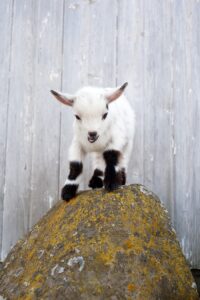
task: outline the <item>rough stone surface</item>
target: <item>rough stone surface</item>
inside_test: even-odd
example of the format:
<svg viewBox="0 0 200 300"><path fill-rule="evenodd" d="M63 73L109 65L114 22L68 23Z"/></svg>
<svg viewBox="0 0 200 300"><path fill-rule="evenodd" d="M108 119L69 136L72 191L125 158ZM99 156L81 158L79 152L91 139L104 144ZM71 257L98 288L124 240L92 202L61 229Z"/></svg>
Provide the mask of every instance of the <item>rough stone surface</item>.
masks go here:
<svg viewBox="0 0 200 300"><path fill-rule="evenodd" d="M171 227L169 219L158 198L139 184L121 188L108 194L104 189L92 191L83 192L68 203L61 201L37 224L26 238L18 242L6 259L0 271L0 294L3 299L67 299L71 300L84 299L110 299L114 300L129 299L153 300L157 299L168 300L174 299L179 300L198 299L193 279L174 232Z"/></svg>

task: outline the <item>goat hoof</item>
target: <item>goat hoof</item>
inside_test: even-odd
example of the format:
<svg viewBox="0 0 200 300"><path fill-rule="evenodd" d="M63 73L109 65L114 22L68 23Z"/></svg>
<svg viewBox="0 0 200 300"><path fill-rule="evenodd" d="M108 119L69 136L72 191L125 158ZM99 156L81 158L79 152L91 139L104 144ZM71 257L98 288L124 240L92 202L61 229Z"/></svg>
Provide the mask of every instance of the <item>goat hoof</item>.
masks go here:
<svg viewBox="0 0 200 300"><path fill-rule="evenodd" d="M68 201L74 197L75 197L78 187L78 185L66 185L62 188L61 195L62 200Z"/></svg>
<svg viewBox="0 0 200 300"><path fill-rule="evenodd" d="M111 191L118 189L120 185L118 183L114 182L108 182L110 183L105 183L105 188L108 192Z"/></svg>
<svg viewBox="0 0 200 300"><path fill-rule="evenodd" d="M98 188L102 188L103 186L103 180L99 177L98 176L94 176L94 178L93 176L89 182L89 185L87 185L93 189Z"/></svg>

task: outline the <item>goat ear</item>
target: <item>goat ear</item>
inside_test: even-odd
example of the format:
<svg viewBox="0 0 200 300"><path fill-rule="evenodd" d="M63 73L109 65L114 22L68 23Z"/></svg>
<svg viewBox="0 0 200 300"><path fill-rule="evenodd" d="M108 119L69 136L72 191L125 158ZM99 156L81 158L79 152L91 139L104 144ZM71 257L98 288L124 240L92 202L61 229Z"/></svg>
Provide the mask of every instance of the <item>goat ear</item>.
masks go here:
<svg viewBox="0 0 200 300"><path fill-rule="evenodd" d="M121 96L125 89L128 84L128 82L124 83L121 87L116 88L116 89L111 91L111 92L106 93L106 99L109 101L107 102L111 102L115 100Z"/></svg>
<svg viewBox="0 0 200 300"><path fill-rule="evenodd" d="M66 105L71 106L73 105L75 98L75 96L73 95L66 94L62 93L52 90L51 91L51 92L55 97L57 100Z"/></svg>

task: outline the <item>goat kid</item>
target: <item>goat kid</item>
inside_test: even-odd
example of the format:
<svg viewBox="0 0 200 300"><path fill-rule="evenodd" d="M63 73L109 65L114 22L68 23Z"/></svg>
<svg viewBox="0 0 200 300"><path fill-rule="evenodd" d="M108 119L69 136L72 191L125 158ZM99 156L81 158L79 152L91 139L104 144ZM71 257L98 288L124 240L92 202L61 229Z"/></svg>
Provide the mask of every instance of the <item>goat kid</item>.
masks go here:
<svg viewBox="0 0 200 300"><path fill-rule="evenodd" d="M75 95L66 94L51 90L51 92L57 100L64 104L72 107L74 112L75 118L73 126L74 132L73 139L69 151L69 174L61 193L62 199L68 201L75 196L82 177L83 164L83 160L86 153L91 152L93 156L93 168L94 172L92 177L89 182L89 187L93 188L100 188L104 186L106 190L111 191L126 183L126 172L132 149L135 127L135 114L123 93L128 83L124 83L121 87L113 88L82 87Z"/></svg>

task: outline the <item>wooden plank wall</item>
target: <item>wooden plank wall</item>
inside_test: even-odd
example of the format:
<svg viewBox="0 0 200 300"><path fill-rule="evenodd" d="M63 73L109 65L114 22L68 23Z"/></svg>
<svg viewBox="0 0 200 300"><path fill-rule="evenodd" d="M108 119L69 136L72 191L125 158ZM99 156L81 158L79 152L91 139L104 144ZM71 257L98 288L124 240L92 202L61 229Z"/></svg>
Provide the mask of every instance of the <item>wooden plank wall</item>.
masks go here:
<svg viewBox="0 0 200 300"><path fill-rule="evenodd" d="M49 93L49 89L59 89L73 93L78 88L84 85L113 86L129 81L127 95L136 112L137 126L135 141L129 172L129 183L142 183L155 192L162 200L168 209L183 250L192 267L200 267L200 190L199 186L200 170L200 132L199 128L200 110L200 0L167 0L161 1L133 0L9 0L0 2L0 35L1 39L0 54L0 77L1 81L0 98L0 246L1 258L4 259L10 249L57 200L68 169L67 162L67 152L72 135L72 127L73 117L70 110L56 102ZM85 185L91 170L87 159Z"/></svg>

